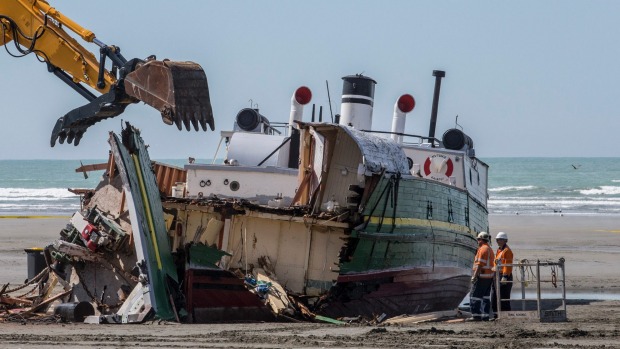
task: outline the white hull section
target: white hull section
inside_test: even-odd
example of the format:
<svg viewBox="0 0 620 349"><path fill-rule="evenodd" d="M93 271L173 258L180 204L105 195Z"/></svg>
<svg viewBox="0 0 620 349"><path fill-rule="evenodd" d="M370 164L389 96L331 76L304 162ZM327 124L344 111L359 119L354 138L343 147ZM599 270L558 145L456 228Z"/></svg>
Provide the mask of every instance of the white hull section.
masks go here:
<svg viewBox="0 0 620 349"><path fill-rule="evenodd" d="M248 200L255 203L275 207L282 207L290 205L296 192L298 170L285 168L217 165L197 164L190 164L185 166L187 173L186 197L192 198L216 196L223 198L231 197Z"/></svg>

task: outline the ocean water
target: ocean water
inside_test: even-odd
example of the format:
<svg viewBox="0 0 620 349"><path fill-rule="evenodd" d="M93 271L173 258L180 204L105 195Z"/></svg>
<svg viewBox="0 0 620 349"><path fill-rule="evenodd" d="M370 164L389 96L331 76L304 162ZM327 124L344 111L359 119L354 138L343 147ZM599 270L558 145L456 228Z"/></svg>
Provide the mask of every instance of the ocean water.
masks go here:
<svg viewBox="0 0 620 349"><path fill-rule="evenodd" d="M520 214L611 215L620 215L620 158L490 158L484 160L489 166L489 209L491 213L502 214Z"/></svg>
<svg viewBox="0 0 620 349"><path fill-rule="evenodd" d="M579 215L620 215L620 158L487 158L482 160L489 165L489 211L494 214ZM91 172L86 180L83 174L74 172L80 165L80 161L72 160L0 160L0 215L58 215L69 216L80 208L79 197L69 192L66 188L95 188L103 171ZM167 163L182 167L186 160L160 160ZM101 163L107 160L84 160L84 164Z"/></svg>
<svg viewBox="0 0 620 349"><path fill-rule="evenodd" d="M95 171L88 173L88 179L83 174L74 171L82 165L93 164L108 162L106 158L100 160L51 160L0 160L0 216L48 215L57 216L70 216L80 208L79 196L75 195L66 189L71 188L77 188L94 189L100 181L103 171ZM163 162L182 167L187 160L162 160Z"/></svg>

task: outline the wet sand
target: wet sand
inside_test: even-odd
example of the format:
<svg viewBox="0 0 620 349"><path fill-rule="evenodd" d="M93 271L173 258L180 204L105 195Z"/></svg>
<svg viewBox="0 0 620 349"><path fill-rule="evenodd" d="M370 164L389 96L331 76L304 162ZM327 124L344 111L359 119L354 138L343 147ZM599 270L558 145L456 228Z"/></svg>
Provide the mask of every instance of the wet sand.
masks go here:
<svg viewBox="0 0 620 349"><path fill-rule="evenodd" d="M493 215L489 217L493 239L498 231L505 231L509 237L509 245L513 250L516 260L526 259L532 262L549 260L557 262L561 258L565 258L566 284L568 298L578 298L582 294L616 294L616 299L620 299L620 229L620 217L608 216L603 217L581 216L565 216L557 215L551 216ZM543 268L541 272L542 278L547 270Z"/></svg>
<svg viewBox="0 0 620 349"><path fill-rule="evenodd" d="M27 261L27 255L24 249L35 247L42 248L50 244L59 237L59 233L69 222L70 217L38 218L0 218L0 264L3 270L0 274L0 284L7 284L5 283L18 284L22 283L28 278Z"/></svg>
<svg viewBox="0 0 620 349"><path fill-rule="evenodd" d="M184 325L156 322L139 325L32 324L0 323L0 347L41 348L61 346L65 348L100 347L131 347L152 348L170 347L321 348L339 348L352 347L375 348L431 347L450 348L492 347L499 348L521 348L554 347L561 348L620 347L620 301L575 301L567 307L568 323L540 323L535 321L505 320L487 323L427 323L404 326L373 327L356 325L340 326L311 323L293 324L279 323ZM617 264L620 260L620 219L615 217L538 216L490 216L492 236L501 230L509 234L509 244L515 252L515 259L546 260L557 261L560 257L566 260L567 293L570 298L603 298L620 299L620 275ZM27 275L27 262L24 248L45 246L53 241L68 222L68 217L39 219L0 219L0 262L4 268L0 276L0 284L23 282Z"/></svg>
<svg viewBox="0 0 620 349"><path fill-rule="evenodd" d="M493 238L500 230L509 234L509 243L515 255L515 260L527 259L532 262L549 260L557 261L561 258L566 259L566 268L567 290L571 293L616 293L620 295L620 275L618 262L620 262L620 217L559 216L490 215L491 234ZM69 221L68 217L56 218L0 218L0 262L4 269L0 276L0 284L10 283L15 284L23 282L27 275L27 258L24 249L34 247L44 247L58 238L60 230L64 228Z"/></svg>

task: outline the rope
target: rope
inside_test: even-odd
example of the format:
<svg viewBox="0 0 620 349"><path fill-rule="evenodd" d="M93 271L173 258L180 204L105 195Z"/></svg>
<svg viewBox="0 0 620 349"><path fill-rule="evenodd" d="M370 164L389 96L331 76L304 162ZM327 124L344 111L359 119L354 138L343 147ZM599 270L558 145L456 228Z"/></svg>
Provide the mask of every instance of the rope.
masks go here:
<svg viewBox="0 0 620 349"><path fill-rule="evenodd" d="M45 274L49 272L47 267L45 268L36 276L30 280L26 283L22 285L12 289L6 290L3 293L7 294L10 293L23 289L30 285L38 282Z"/></svg>
<svg viewBox="0 0 620 349"><path fill-rule="evenodd" d="M527 266L524 264L529 264L529 260L527 259L523 259L519 261L517 265L520 269L524 270L524 277L522 280L520 277L517 273L513 273L513 277L516 279L515 283L518 282L522 282L527 288L529 281L533 281L536 280L536 275L533 270L533 266Z"/></svg>
<svg viewBox="0 0 620 349"><path fill-rule="evenodd" d="M393 190L394 184L393 177L390 177L389 180L388 184L385 189L388 189L381 214L379 223L377 227L376 232L378 232L381 230L385 217L385 213L389 202L390 204L391 203L391 207L393 207ZM392 200L390 203L390 198Z"/></svg>
<svg viewBox="0 0 620 349"><path fill-rule="evenodd" d="M34 285L32 289L25 293L21 294L15 297L18 298L23 298L34 292L36 290L40 288L41 286L41 282L40 282L35 285Z"/></svg>

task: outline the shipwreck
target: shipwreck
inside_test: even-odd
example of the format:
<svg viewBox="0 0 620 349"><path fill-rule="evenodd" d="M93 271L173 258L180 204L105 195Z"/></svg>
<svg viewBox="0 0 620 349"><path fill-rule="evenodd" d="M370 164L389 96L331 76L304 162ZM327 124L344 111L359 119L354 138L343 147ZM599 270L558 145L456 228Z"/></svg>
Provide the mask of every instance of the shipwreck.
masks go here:
<svg viewBox="0 0 620 349"><path fill-rule="evenodd" d="M448 129L439 140L434 136L443 71L434 71L435 87L429 135L404 134L406 114L413 110L416 102L410 94L401 95L394 104L392 131L372 131L375 80L362 75L345 76L340 111L332 122L315 121L314 109L311 121L303 121L303 110L313 95L307 87L299 87L292 96L288 123L272 123L256 109L244 108L238 114L232 131L222 131L220 145L225 144L224 163L197 163L192 159L182 168L151 161L139 131L128 123L121 136L111 133L108 163L84 166L78 171L103 170L104 174L98 188L74 191L81 195L83 209L76 212L58 240L44 250L51 278L66 286L63 302L90 302L97 313L86 321L104 323L139 323L153 317L183 322L214 322L302 318L336 322L338 318L378 318L455 309L469 291L471 267L476 248L475 234L488 230L487 191L488 166L475 156L473 141L459 128Z"/></svg>

